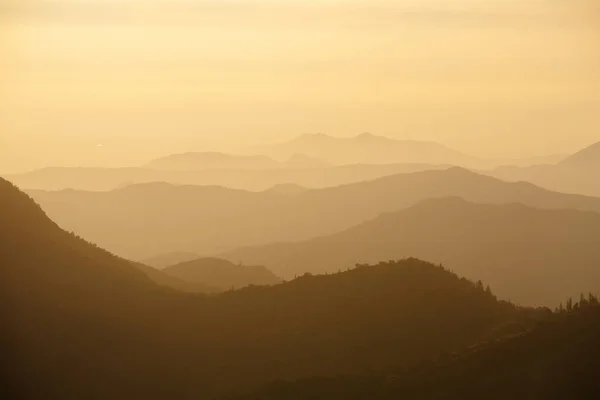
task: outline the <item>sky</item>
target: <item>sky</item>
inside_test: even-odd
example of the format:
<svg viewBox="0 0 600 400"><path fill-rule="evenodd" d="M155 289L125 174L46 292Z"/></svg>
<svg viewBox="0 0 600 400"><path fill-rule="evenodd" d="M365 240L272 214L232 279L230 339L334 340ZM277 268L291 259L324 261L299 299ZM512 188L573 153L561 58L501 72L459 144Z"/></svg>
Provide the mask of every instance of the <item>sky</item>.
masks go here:
<svg viewBox="0 0 600 400"><path fill-rule="evenodd" d="M142 164L153 158L174 152L211 150L240 152L251 145L287 140L299 134L320 132L336 136L352 136L365 131L394 138L436 141L470 154L486 157L522 157L571 152L600 140L600 15L596 1L579 0L265 0L0 0L0 173L18 172L48 166L113 166Z"/></svg>

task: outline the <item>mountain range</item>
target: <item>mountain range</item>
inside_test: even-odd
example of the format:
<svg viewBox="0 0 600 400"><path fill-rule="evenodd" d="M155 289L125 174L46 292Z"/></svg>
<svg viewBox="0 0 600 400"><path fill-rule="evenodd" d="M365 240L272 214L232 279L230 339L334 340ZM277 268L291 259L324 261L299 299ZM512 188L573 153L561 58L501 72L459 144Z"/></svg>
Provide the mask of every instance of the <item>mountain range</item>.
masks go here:
<svg viewBox="0 0 600 400"><path fill-rule="evenodd" d="M505 180L514 181L527 181L546 188L553 190L569 193L581 194L593 196L600 196L600 179L599 175L600 167L600 141L568 157L556 164L546 164L524 167L505 166L494 170L491 175Z"/></svg>
<svg viewBox="0 0 600 400"><path fill-rule="evenodd" d="M552 155L537 157L521 158L488 159L475 157L450 148L439 143L429 141L401 140L376 135L369 133L363 133L353 137L336 137L319 133L302 135L286 142L256 147L250 150L256 154L267 155L274 158L283 159L297 153L303 154L331 162L338 165L357 164L405 164L409 163L422 164L459 166L467 168L492 168L504 165L523 167L544 163L556 163L564 159L566 155Z"/></svg>
<svg viewBox="0 0 600 400"><path fill-rule="evenodd" d="M236 265L226 260L214 258L199 258L194 260L184 262L170 266L162 270L163 273L186 282L206 285L217 288L223 291L242 288L255 285L259 286L281 284L281 279L276 276L270 271L262 266Z"/></svg>
<svg viewBox="0 0 600 400"><path fill-rule="evenodd" d="M284 158L299 153L320 159L326 160L338 165L353 164L383 164L406 163L443 164L461 166L475 166L480 162L477 158L469 156L435 142L431 142L407 140L398 140L366 133L354 137L340 138L320 133L302 135L290 141L273 145L261 146L253 149L254 152L276 158Z"/></svg>
<svg viewBox="0 0 600 400"><path fill-rule="evenodd" d="M435 142L402 141L369 134L363 134L353 138L337 138L322 134L304 135L283 144L260 147L252 150L263 154L254 155L236 155L213 152L195 152L171 155L153 160L144 166L121 168L51 167L3 177L26 189L51 190L71 189L97 191L106 191L137 184L158 182L193 185L213 185L249 191L263 191L279 185L296 185L308 188L324 188L359 182L396 174L461 166L483 171L488 174L512 181L528 180L559 191L564 187L571 192L598 194L597 189L589 190L590 184L583 185L571 183L551 168L551 164L574 165L576 160L593 158L594 149L570 156L556 155L523 159L478 159L447 148ZM556 181L567 181L563 184L552 184ZM593 182L593 174L585 180ZM275 155L275 159L264 154Z"/></svg>
<svg viewBox="0 0 600 400"><path fill-rule="evenodd" d="M501 297L523 305L554 306L572 294L590 290L600 292L600 213L571 210L542 210L518 204L495 205L470 203L460 198L443 198L427 200L401 212L387 213L343 232L298 243L284 243L241 249L223 256L237 262L265 265L279 275L288 278L305 273L332 273L352 267L356 264L411 257L415 257L441 263L460 275L475 280L480 279L490 284Z"/></svg>
<svg viewBox="0 0 600 400"><path fill-rule="evenodd" d="M499 300L482 286L461 278L438 266L413 259L364 267L328 276L304 276L293 281L269 287L254 287L212 296L182 293L158 286L128 261L119 258L61 229L26 195L4 180L0 180L0 308L3 324L0 334L2 390L12 394L9 398L58 398L62 399L105 398L122 399L209 398L220 393L249 390L276 379L299 379L317 375L329 376L389 368L423 362L441 353L459 351L475 343L524 329L540 318L545 312L519 308Z"/></svg>
<svg viewBox="0 0 600 400"><path fill-rule="evenodd" d="M129 259L140 260L169 252L191 252L204 255L217 255L239 247L262 245L278 242L301 241L342 231L374 218L383 213L402 210L428 198L457 196L473 202L494 204L519 203L543 209L559 209L566 208L600 212L600 199L596 198L552 192L527 183L509 183L458 168L389 176L371 181L318 190L311 190L293 195L267 192L257 193L227 189L219 187L177 186L166 184L153 184L137 185L109 192L88 192L68 190L56 192L34 191L28 192L60 226Z"/></svg>
<svg viewBox="0 0 600 400"><path fill-rule="evenodd" d="M416 172L433 169L444 169L448 167L423 164L357 165L302 168L249 169L243 170L227 169L209 170L161 170L144 167L128 168L47 168L26 173L6 176L4 177L25 189L52 190L70 189L96 191L108 191L137 184L160 182L183 185L221 186L234 189L253 191L264 191L280 185L297 185L308 188L323 188L358 182L401 173Z"/></svg>

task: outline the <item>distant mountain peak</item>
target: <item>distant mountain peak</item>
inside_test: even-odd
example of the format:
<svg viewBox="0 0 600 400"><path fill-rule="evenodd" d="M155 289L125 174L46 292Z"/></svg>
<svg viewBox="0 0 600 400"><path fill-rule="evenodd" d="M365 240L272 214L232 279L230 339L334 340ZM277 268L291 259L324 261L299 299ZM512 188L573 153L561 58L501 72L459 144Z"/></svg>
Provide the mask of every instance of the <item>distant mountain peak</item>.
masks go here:
<svg viewBox="0 0 600 400"><path fill-rule="evenodd" d="M600 141L599 141L566 158L558 165L571 166L600 165Z"/></svg>
<svg viewBox="0 0 600 400"><path fill-rule="evenodd" d="M410 140L376 135L368 131L354 136L331 136L321 133L301 135L289 141L260 148L260 152L275 158L284 158L298 152L339 165L358 164L403 164L418 163L436 165L459 165L473 167L483 164L483 160L463 153L436 142L423 140Z"/></svg>
<svg viewBox="0 0 600 400"><path fill-rule="evenodd" d="M357 135L355 138L361 140L369 140L383 138L383 137L375 135L369 132L364 132L362 133Z"/></svg>

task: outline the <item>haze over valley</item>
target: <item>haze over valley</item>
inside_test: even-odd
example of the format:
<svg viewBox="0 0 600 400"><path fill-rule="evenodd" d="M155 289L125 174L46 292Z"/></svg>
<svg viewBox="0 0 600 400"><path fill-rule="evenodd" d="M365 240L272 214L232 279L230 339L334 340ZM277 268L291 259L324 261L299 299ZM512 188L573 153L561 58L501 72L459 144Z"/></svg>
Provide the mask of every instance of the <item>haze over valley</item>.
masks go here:
<svg viewBox="0 0 600 400"><path fill-rule="evenodd" d="M10 400L150 399L163 400L590 400L600 393L600 6L593 0L321 0L0 0L0 343L0 398Z"/></svg>

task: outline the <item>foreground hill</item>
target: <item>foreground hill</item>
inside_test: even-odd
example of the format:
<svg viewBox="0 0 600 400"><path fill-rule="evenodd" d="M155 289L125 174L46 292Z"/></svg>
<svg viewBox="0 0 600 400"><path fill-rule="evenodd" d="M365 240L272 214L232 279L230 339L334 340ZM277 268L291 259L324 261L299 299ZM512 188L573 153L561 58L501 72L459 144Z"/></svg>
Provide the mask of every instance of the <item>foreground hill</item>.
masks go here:
<svg viewBox="0 0 600 400"><path fill-rule="evenodd" d="M586 400L595 398L600 390L600 382L597 378L600 367L600 307L595 303L570 313L554 315L528 332L513 337L474 348L464 354L441 358L436 362L420 367L380 374L341 376L337 378L314 378L292 383L278 382L250 395L226 397L229 400L303 400L307 399L332 400L385 400L390 399L422 400L426 399L465 400L541 399L546 400Z"/></svg>
<svg viewBox="0 0 600 400"><path fill-rule="evenodd" d="M178 186L163 184L138 185L110 192L91 192L69 191L53 192L29 191L32 196L59 225L84 237L117 254L132 259L141 260L157 254L182 251L203 254L219 254L243 246L252 246L284 241L300 241L345 230L386 212L397 211L429 198L451 196L458 196L474 202L500 204L518 202L535 207L549 209L568 208L600 212L600 198L595 198L551 192L526 183L509 183L456 168L395 175L371 181L290 195L268 192L255 193L214 187Z"/></svg>
<svg viewBox="0 0 600 400"><path fill-rule="evenodd" d="M263 191L280 184L292 184L310 188L319 188L330 187L370 180L400 173L408 173L434 169L444 169L448 166L437 166L426 164L359 165L299 168L297 158L291 160L297 167L261 170L244 169L210 170L160 170L149 168L46 168L26 173L7 176L7 178L23 188L31 189L52 190L74 189L96 191L106 191L137 184L159 182L183 185L214 185L249 191Z"/></svg>
<svg viewBox="0 0 600 400"><path fill-rule="evenodd" d="M541 210L518 204L498 205L473 204L459 198L445 198L425 201L404 211L386 214L344 232L299 243L284 243L237 250L224 256L229 259L265 265L282 277L292 277L306 272L319 273L332 272L348 268L356 263L370 263L380 259L396 259L406 257L416 257L442 263L460 275L490 283L501 297L523 304L553 306L571 294L592 290L600 291L600 213L571 210Z"/></svg>
<svg viewBox="0 0 600 400"><path fill-rule="evenodd" d="M0 335L2 390L11 390L11 398L58 398L63 399L104 398L121 399L208 398L217 392L248 389L275 379L296 379L310 376L352 373L409 364L434 357L440 352L455 351L528 323L532 313L499 301L488 291L439 267L415 260L382 264L328 276L308 276L273 287L256 287L214 296L190 295L158 287L127 261L120 259L61 230L26 196L0 179L0 313L3 325Z"/></svg>
<svg viewBox="0 0 600 400"><path fill-rule="evenodd" d="M546 188L563 192L581 194L595 196L600 196L600 141L565 159L559 163L554 165L538 165L525 168L509 167L502 167L492 172L491 175L511 181L527 181Z"/></svg>
<svg viewBox="0 0 600 400"><path fill-rule="evenodd" d="M162 272L167 275L174 277L186 282L203 284L211 287L215 287L224 290L237 289L254 285L272 285L281 283L281 280L270 271L262 266L249 266L237 265L225 260L213 258L199 258L194 260L181 263L165 268Z"/></svg>

